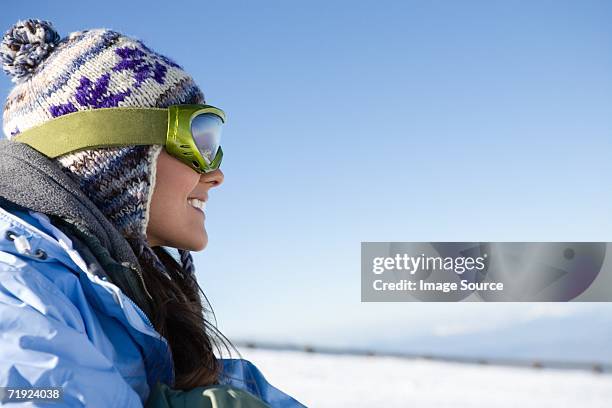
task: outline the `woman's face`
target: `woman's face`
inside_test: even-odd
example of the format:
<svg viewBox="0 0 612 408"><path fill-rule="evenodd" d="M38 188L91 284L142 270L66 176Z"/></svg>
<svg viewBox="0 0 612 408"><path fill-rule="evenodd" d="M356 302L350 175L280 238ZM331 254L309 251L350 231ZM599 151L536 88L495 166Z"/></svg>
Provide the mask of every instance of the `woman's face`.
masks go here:
<svg viewBox="0 0 612 408"><path fill-rule="evenodd" d="M150 206L149 221L147 227L147 237L150 246L166 246L194 251L201 251L207 246L208 238L204 224L205 213L190 204L189 198L198 198L203 201L208 201L208 193L211 188L218 186L223 182L224 176L220 169L204 174L199 174L188 166L172 156L163 149L158 156L155 185Z"/></svg>

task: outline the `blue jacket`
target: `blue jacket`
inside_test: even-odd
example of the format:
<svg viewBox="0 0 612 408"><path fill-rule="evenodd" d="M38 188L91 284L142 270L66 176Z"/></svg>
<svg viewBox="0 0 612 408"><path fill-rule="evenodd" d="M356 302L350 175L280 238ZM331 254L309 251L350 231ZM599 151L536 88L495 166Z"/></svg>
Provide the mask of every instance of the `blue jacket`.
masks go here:
<svg viewBox="0 0 612 408"><path fill-rule="evenodd" d="M171 385L174 379L173 365L167 341L156 332L145 313L113 283L91 272L68 236L53 225L43 212L9 210L0 207L0 387L62 387L64 405L96 407L142 407L157 381ZM273 407L304 407L298 402L269 384L254 365L244 359L221 359L224 370L230 377L221 376L221 384L226 384L249 391Z"/></svg>

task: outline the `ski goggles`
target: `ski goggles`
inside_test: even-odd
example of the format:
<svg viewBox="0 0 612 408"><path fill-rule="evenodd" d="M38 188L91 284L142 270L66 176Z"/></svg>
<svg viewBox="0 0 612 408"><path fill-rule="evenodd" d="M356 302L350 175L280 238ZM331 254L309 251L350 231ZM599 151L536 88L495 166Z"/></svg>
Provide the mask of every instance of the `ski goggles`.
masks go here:
<svg viewBox="0 0 612 408"><path fill-rule="evenodd" d="M219 169L223 155L220 143L221 130L225 120L225 114L221 109L208 105L191 105L173 105L167 108L135 108L127 107L105 108L73 112L56 118L16 135L12 140L27 144L48 157L53 158L76 151L95 148L134 145L148 145L157 144L164 145L167 152L199 173L205 173Z"/></svg>

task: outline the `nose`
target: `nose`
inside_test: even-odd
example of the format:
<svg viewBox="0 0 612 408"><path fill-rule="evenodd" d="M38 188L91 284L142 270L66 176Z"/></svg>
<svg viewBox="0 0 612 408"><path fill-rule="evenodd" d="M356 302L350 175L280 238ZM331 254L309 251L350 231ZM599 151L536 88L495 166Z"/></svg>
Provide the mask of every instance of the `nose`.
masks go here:
<svg viewBox="0 0 612 408"><path fill-rule="evenodd" d="M219 169L207 173L203 173L201 176L200 182L206 185L208 189L219 186L223 183L224 179L224 173Z"/></svg>

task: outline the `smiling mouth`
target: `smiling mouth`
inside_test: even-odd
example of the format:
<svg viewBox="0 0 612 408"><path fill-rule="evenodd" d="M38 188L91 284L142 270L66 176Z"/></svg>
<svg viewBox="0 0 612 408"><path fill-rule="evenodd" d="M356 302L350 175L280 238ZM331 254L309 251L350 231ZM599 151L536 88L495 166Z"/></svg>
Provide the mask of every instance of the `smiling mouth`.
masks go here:
<svg viewBox="0 0 612 408"><path fill-rule="evenodd" d="M202 212L204 212L206 207L206 201L195 198L191 198L187 200L187 201L189 205L190 206Z"/></svg>

